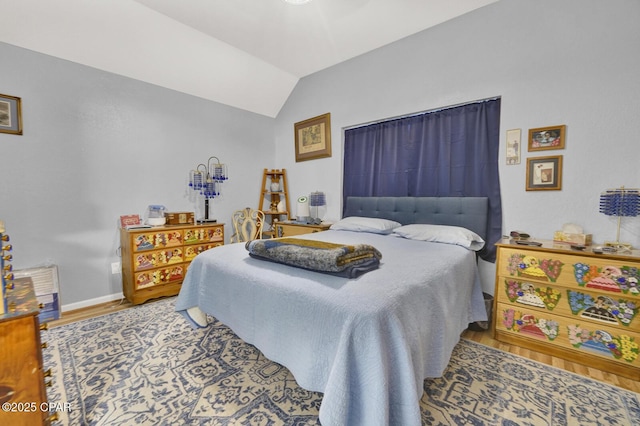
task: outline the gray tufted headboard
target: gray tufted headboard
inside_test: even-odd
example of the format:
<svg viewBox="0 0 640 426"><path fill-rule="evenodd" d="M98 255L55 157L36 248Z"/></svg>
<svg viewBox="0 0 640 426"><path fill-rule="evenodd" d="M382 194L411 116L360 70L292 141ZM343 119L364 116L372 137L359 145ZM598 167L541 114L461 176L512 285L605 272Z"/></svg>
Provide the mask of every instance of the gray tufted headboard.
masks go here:
<svg viewBox="0 0 640 426"><path fill-rule="evenodd" d="M347 200L343 217L358 216L382 218L394 220L402 224L421 223L460 226L472 230L487 241L487 222L489 202L487 197L359 197L349 196Z"/></svg>

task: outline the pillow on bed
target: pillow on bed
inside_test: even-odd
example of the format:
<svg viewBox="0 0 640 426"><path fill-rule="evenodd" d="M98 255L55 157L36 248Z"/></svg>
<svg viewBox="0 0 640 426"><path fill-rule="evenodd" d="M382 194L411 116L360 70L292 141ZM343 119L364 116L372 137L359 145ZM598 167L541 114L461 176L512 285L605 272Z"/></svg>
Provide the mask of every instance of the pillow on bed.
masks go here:
<svg viewBox="0 0 640 426"><path fill-rule="evenodd" d="M423 224L410 224L393 229L393 233L408 239L443 243L459 245L471 250L478 251L484 247L485 241L477 234L463 227L443 225Z"/></svg>
<svg viewBox="0 0 640 426"><path fill-rule="evenodd" d="M361 232L366 232L380 234L389 234L396 228L401 227L400 223L391 220L378 218L362 217L353 216L349 217L346 217L331 225L330 230L341 230Z"/></svg>

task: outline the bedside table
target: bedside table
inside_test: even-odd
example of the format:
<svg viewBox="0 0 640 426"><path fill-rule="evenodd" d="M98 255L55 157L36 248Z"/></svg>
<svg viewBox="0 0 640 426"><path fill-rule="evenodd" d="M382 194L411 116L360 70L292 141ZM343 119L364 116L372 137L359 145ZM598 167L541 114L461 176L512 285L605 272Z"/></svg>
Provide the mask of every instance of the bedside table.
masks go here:
<svg viewBox="0 0 640 426"><path fill-rule="evenodd" d="M278 222L275 226L276 230L275 237L290 237L292 236L318 232L325 231L329 229L331 225L322 223L318 225L312 224L306 224L290 222Z"/></svg>

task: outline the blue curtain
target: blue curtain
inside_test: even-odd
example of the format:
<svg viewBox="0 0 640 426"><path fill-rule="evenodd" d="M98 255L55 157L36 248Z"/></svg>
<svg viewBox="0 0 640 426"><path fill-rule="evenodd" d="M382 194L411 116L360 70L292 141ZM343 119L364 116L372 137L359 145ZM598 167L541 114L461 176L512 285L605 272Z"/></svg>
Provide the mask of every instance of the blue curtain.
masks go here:
<svg viewBox="0 0 640 426"><path fill-rule="evenodd" d="M487 243L479 255L487 261L495 262L495 243L500 239L502 232L502 223L500 189L498 169L499 153L500 99L493 99L373 124L351 129L345 131L344 176L343 197L353 196L485 196L489 198L490 209Z"/></svg>

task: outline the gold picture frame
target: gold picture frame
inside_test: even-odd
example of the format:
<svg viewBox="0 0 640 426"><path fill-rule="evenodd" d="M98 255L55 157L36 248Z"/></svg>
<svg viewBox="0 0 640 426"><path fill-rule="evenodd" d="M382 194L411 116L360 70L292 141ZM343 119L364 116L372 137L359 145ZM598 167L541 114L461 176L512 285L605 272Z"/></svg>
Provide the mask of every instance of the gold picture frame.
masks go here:
<svg viewBox="0 0 640 426"><path fill-rule="evenodd" d="M556 126L552 126L529 129L528 140L528 151L554 150L559 149L565 149L565 137L566 125L558 125Z"/></svg>
<svg viewBox="0 0 640 426"><path fill-rule="evenodd" d="M295 150L296 162L311 160L320 158L331 157L331 141L330 112L322 115L299 122L295 123L294 127L295 141Z"/></svg>
<svg viewBox="0 0 640 426"><path fill-rule="evenodd" d="M550 190L562 190L562 161L563 157L561 156L553 156L529 158L527 160L526 191Z"/></svg>
<svg viewBox="0 0 640 426"><path fill-rule="evenodd" d="M0 133L5 133L18 135L22 135L23 132L22 127L21 102L21 98L8 95L0 94Z"/></svg>

